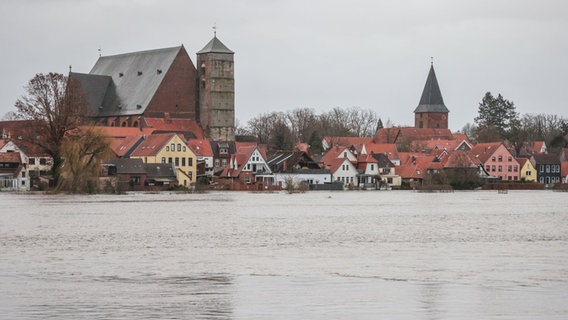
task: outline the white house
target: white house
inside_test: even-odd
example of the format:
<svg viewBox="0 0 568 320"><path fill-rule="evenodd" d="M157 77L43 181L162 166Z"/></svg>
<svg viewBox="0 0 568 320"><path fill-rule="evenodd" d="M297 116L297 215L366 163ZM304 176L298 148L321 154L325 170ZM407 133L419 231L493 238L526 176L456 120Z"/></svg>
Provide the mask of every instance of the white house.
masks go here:
<svg viewBox="0 0 568 320"><path fill-rule="evenodd" d="M356 186L358 182L358 171L354 164L347 158L337 158L332 161L330 165L330 169L332 176L332 180L342 182L345 188L352 186Z"/></svg>

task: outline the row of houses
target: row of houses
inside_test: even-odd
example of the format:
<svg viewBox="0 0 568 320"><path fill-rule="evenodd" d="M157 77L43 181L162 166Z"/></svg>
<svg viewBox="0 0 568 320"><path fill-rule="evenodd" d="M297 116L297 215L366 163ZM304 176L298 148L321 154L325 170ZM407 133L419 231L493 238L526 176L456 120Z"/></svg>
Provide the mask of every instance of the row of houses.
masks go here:
<svg viewBox="0 0 568 320"><path fill-rule="evenodd" d="M405 183L412 187L422 184L429 175L451 170L463 169L475 172L481 177L496 181L532 181L544 184L566 183L568 178L568 149L564 149L560 156L547 153L546 146L543 142L533 143L524 148L524 156L515 156L504 142L472 144L465 135L453 134L449 139L440 137L427 140L416 140L411 147L414 152L402 152L398 143L376 143L374 138L324 137L323 144L327 149L323 155L311 155L308 145L298 144L295 150L268 153L265 146L247 142L214 141L203 138L203 134L185 131L177 132L175 120L170 120L174 127L160 126L142 129L127 127L99 127L110 140L114 157L105 163L101 169L102 181L121 183L123 189L140 190L151 188L191 187L200 180L206 184L215 184L227 189L242 190L271 190L284 188L290 184L297 186L301 184L318 189L398 189ZM53 160L16 138L3 134L0 144L0 189L5 190L29 190L32 186L31 177L46 176Z"/></svg>

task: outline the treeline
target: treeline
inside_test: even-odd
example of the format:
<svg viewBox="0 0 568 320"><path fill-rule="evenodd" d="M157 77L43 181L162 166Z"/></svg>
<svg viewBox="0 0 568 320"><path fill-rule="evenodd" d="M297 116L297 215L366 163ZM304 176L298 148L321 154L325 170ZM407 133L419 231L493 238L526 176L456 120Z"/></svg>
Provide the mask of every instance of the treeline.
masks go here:
<svg viewBox="0 0 568 320"><path fill-rule="evenodd" d="M552 153L558 153L562 147L566 147L566 142L564 137L568 134L568 120L557 115L551 114L525 114L521 115L517 112L513 102L503 98L500 93L496 98L488 91L479 104L478 115L474 120L474 124L467 123L461 131L466 134L473 142L490 142L507 140L518 154L525 143L537 141L544 141L548 147L548 151Z"/></svg>
<svg viewBox="0 0 568 320"><path fill-rule="evenodd" d="M324 136L340 136L369 137L374 135L379 127L382 127L382 122L374 110L356 107L346 108L336 107L326 112L318 113L312 108L300 108L284 112L276 112L264 113L249 120L244 127L238 125L236 135L241 138L248 137L254 138L259 143L267 145L269 150L291 150L297 142L309 143L314 153L321 152L321 141Z"/></svg>

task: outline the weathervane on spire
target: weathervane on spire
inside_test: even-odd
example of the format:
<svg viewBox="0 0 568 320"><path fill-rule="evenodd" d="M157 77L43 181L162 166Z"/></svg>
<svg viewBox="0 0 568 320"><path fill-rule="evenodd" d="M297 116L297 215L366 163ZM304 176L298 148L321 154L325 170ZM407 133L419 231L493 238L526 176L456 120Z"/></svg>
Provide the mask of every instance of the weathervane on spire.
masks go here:
<svg viewBox="0 0 568 320"><path fill-rule="evenodd" d="M214 33L214 37L216 37L216 33L217 27L216 28L216 23L215 21L213 28L212 26Z"/></svg>
<svg viewBox="0 0 568 320"><path fill-rule="evenodd" d="M433 67L433 56L431 56L431 64Z"/></svg>
<svg viewBox="0 0 568 320"><path fill-rule="evenodd" d="M99 53L99 57L103 56L102 55L102 49L100 45L99 44L98 53Z"/></svg>

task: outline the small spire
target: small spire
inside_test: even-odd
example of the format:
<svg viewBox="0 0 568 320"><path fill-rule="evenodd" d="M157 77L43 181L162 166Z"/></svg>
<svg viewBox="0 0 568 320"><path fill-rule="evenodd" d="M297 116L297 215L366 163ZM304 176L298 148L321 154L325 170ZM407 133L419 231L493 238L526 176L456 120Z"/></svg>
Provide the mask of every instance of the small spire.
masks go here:
<svg viewBox="0 0 568 320"><path fill-rule="evenodd" d="M216 23L215 21L213 28L214 33L214 37L216 37L216 31L217 33L216 29L217 31Z"/></svg>
<svg viewBox="0 0 568 320"><path fill-rule="evenodd" d="M69 73L73 72L72 71L72 65L69 65Z"/></svg>
<svg viewBox="0 0 568 320"><path fill-rule="evenodd" d="M433 66L433 56L431 56L431 66Z"/></svg>
<svg viewBox="0 0 568 320"><path fill-rule="evenodd" d="M102 49L100 45L99 46L98 50L99 54L99 57L103 56L102 55Z"/></svg>

